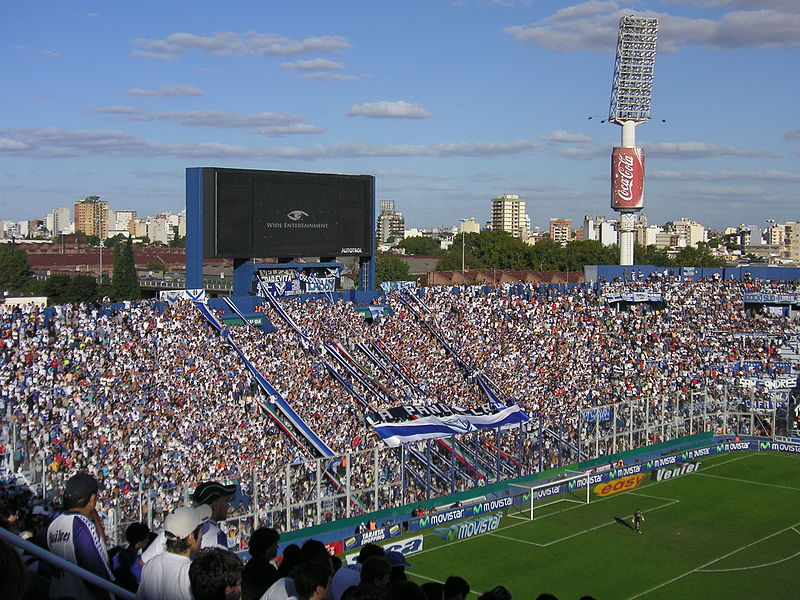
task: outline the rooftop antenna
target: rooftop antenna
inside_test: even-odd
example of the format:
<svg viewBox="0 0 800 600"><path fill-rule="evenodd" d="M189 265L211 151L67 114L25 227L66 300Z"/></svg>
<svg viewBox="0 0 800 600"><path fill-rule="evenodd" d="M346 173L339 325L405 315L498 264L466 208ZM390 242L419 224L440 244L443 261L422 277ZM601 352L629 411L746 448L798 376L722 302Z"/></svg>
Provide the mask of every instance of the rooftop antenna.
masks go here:
<svg viewBox="0 0 800 600"><path fill-rule="evenodd" d="M635 127L651 119L650 114L658 23L658 18L635 17L631 15L620 18L614 77L608 122L621 126L621 144L612 151L611 186L611 208L620 213L619 235L620 247L620 265L634 265L635 213L644 208L644 157L642 149L635 144Z"/></svg>

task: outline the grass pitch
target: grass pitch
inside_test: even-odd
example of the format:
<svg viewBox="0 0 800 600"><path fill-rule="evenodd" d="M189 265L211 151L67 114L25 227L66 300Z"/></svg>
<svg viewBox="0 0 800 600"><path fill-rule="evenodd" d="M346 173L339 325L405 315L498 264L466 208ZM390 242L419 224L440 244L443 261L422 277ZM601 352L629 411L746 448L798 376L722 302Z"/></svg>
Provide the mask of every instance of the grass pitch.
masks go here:
<svg viewBox="0 0 800 600"><path fill-rule="evenodd" d="M431 533L425 536L424 549L408 558L414 567L407 572L416 582L443 581L449 575L460 575L470 583L474 597L497 585L505 585L516 600L532 600L544 592L563 600L589 595L600 600L625 599L800 599L800 455L752 451L705 457L698 472L656 483L648 480L635 490L603 498L593 496L589 505L562 502L537 510L533 522L503 517L497 531L460 541L447 542ZM640 535L631 527L631 517L637 506L646 514Z"/></svg>

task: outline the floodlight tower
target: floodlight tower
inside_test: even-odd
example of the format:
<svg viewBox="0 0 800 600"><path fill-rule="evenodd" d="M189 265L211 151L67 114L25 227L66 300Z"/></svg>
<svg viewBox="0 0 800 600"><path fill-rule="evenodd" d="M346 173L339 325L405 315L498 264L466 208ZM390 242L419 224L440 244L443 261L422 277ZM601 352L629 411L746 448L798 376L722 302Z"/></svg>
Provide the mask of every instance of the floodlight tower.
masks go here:
<svg viewBox="0 0 800 600"><path fill-rule="evenodd" d="M611 208L620 213L619 237L620 249L620 265L634 265L635 214L644 207L644 158L642 149L635 145L635 127L650 120L650 112L658 22L656 18L627 16L620 19L614 77L608 121L621 126L621 145L613 149L611 176Z"/></svg>

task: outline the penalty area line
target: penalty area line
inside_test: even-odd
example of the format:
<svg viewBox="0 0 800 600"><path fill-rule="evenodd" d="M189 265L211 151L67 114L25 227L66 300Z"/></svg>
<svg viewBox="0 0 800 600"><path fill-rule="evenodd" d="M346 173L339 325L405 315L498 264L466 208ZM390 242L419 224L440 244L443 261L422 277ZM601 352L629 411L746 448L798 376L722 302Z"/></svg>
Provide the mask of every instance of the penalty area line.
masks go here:
<svg viewBox="0 0 800 600"><path fill-rule="evenodd" d="M792 530L800 524L795 522L795 524L745 545L724 555L714 559L702 565L666 581L660 584L633 596L629 596L628 600L634 600L673 583L688 576L701 571L707 567L727 558L739 552L787 531Z"/></svg>

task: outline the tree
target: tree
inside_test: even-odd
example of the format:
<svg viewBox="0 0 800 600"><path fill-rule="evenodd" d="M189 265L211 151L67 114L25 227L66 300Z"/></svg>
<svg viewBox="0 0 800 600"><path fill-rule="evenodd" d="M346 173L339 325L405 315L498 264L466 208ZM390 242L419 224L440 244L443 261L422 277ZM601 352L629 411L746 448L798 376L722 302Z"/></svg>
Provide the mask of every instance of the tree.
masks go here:
<svg viewBox="0 0 800 600"><path fill-rule="evenodd" d="M676 256L674 261L677 266L708 267L721 267L725 265L724 261L714 256L705 243L699 243L697 247L687 246L681 249Z"/></svg>
<svg viewBox="0 0 800 600"><path fill-rule="evenodd" d="M521 270L529 268L528 253L528 245L504 230L486 230L478 234L467 234L467 243L471 245L478 263L484 268L509 269Z"/></svg>
<svg viewBox="0 0 800 600"><path fill-rule="evenodd" d="M117 301L130 300L138 300L141 296L141 291L139 285L132 244L130 240L126 240L125 242L118 244L115 249L112 276L113 299Z"/></svg>
<svg viewBox="0 0 800 600"><path fill-rule="evenodd" d="M584 241L570 241L563 249L563 255L565 263L565 270L570 271L575 271L582 270L585 265L605 265L618 263L619 259L619 248L616 246L604 246L599 240L586 240Z"/></svg>
<svg viewBox="0 0 800 600"><path fill-rule="evenodd" d="M565 267L565 262L563 254L563 249L560 244L550 239L544 239L531 246L528 252L528 260L531 269L542 271L560 271Z"/></svg>
<svg viewBox="0 0 800 600"><path fill-rule="evenodd" d="M379 254L376 258L376 273L375 271L376 286L385 281L404 281L413 279L409 273L409 268L408 264L398 257L386 254Z"/></svg>
<svg viewBox="0 0 800 600"><path fill-rule="evenodd" d="M424 236L415 236L406 238L397 245L406 251L406 253L414 255L435 256L441 256L442 252L440 244L432 238Z"/></svg>
<svg viewBox="0 0 800 600"><path fill-rule="evenodd" d="M65 304L69 302L69 289L71 281L71 276L64 274L52 274L46 279L46 283L44 287L44 292L47 297L49 302L53 304Z"/></svg>
<svg viewBox="0 0 800 600"><path fill-rule="evenodd" d="M672 264L665 250L659 250L653 245L649 245L645 247L636 245L634 251L634 261L636 265L652 265L660 267L666 267Z"/></svg>
<svg viewBox="0 0 800 600"><path fill-rule="evenodd" d="M31 272L26 253L22 250L16 248L12 245L4 244L0 248L0 288L17 291L22 290L31 278Z"/></svg>
<svg viewBox="0 0 800 600"><path fill-rule="evenodd" d="M97 298L97 282L94 276L84 274L71 277L66 289L65 294L68 302L74 303L87 302L85 303L94 302Z"/></svg>
<svg viewBox="0 0 800 600"><path fill-rule="evenodd" d="M474 249L476 245L476 241L479 234L471 233L462 233L455 236L453 242L447 251L437 263L436 268L437 271L452 271L461 270L462 266L462 256L464 267L468 269L482 268L483 265L474 254Z"/></svg>

